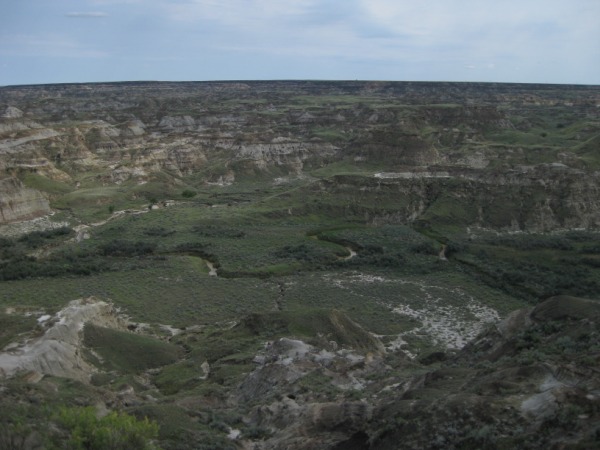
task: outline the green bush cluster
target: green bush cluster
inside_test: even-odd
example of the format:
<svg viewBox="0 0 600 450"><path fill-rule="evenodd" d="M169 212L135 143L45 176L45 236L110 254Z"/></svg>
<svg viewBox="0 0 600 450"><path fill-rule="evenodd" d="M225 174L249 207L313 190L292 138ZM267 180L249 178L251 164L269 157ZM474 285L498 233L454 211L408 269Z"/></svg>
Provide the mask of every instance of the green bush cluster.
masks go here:
<svg viewBox="0 0 600 450"><path fill-rule="evenodd" d="M413 253L428 255L438 255L439 250L435 248L431 241L420 241L410 246L410 251Z"/></svg>
<svg viewBox="0 0 600 450"><path fill-rule="evenodd" d="M516 235L505 235L489 237L483 240L484 243L497 246L502 246L524 250L550 249L559 250L574 250L574 244L569 236L573 236L573 240L578 239L579 235L549 235L527 234L518 234Z"/></svg>
<svg viewBox="0 0 600 450"><path fill-rule="evenodd" d="M192 227L192 231L196 234L205 237L230 238L242 238L246 236L246 233L236 228L232 228L220 226L212 225L197 225Z"/></svg>
<svg viewBox="0 0 600 450"><path fill-rule="evenodd" d="M68 227L62 227L53 229L40 231L35 231L24 235L18 238L18 242L22 242L29 247L36 248L48 243L49 240L61 237L72 235L74 233L72 229Z"/></svg>
<svg viewBox="0 0 600 450"><path fill-rule="evenodd" d="M68 437L62 444L63 448L75 450L128 450L135 449L146 450L159 449L152 441L158 438L159 427L157 423L146 418L139 420L132 416L125 413L112 412L98 419L94 407L64 407L58 413L56 419L59 425L68 433Z"/></svg>
<svg viewBox="0 0 600 450"><path fill-rule="evenodd" d="M322 263L327 261L330 257L329 253L324 251L320 248L315 246L311 246L303 243L298 245L287 245L273 252L273 254L276 258L285 259L291 259L307 263Z"/></svg>
<svg viewBox="0 0 600 450"><path fill-rule="evenodd" d="M163 227L151 227L143 230L143 233L148 236L155 237L167 237L172 235L175 234L175 230L170 230Z"/></svg>
<svg viewBox="0 0 600 450"><path fill-rule="evenodd" d="M43 277L55 277L67 275L75 275L82 276L105 271L111 270L111 265L97 255L92 252L81 250L62 252L57 253L48 258L42 259L38 259L28 256L24 253L16 251L9 255L5 252L0 252L0 280L4 281Z"/></svg>
<svg viewBox="0 0 600 450"><path fill-rule="evenodd" d="M183 190L181 194L183 198L192 198L196 196L198 192L188 189L185 190Z"/></svg>
<svg viewBox="0 0 600 450"><path fill-rule="evenodd" d="M122 372L135 373L152 368L175 363L181 356L182 352L181 348L175 345L142 335L98 326L89 323L84 326L84 342L86 346L93 349L101 355L110 369L116 369Z"/></svg>
<svg viewBox="0 0 600 450"><path fill-rule="evenodd" d="M58 277L68 275L83 276L107 271L138 267L138 261L131 265L132 260L115 264L113 257L127 258L153 255L157 247L156 243L143 241L130 241L122 239L112 240L101 244L97 247L87 245L69 246L56 250L48 256L42 257L31 257L31 249L43 246L44 240L72 234L69 228L62 228L46 232L32 233L18 239L0 238L0 281L47 277ZM162 233L163 231L152 230L153 233Z"/></svg>
<svg viewBox="0 0 600 450"><path fill-rule="evenodd" d="M152 242L138 241L133 242L124 240L113 240L104 244L99 247L99 251L102 255L107 256L128 257L149 255L155 252L156 244Z"/></svg>
<svg viewBox="0 0 600 450"><path fill-rule="evenodd" d="M366 246L360 250L355 258L339 261L338 264L351 267L367 267L390 268L398 268L404 266L406 262L406 256L402 251L385 252L382 248L375 246Z"/></svg>

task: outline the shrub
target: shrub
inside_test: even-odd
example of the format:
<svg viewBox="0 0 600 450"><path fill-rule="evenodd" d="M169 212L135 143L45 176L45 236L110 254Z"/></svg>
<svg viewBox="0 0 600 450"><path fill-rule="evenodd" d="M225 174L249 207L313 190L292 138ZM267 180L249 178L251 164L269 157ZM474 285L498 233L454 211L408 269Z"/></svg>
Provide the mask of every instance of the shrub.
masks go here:
<svg viewBox="0 0 600 450"><path fill-rule="evenodd" d="M243 433L244 437L249 439L256 440L263 439L269 437L271 433L270 432L267 428L260 427L256 426L250 426Z"/></svg>
<svg viewBox="0 0 600 450"><path fill-rule="evenodd" d="M423 241L411 245L410 250L412 253L428 255L438 255L439 250L434 247L431 242Z"/></svg>
<svg viewBox="0 0 600 450"><path fill-rule="evenodd" d="M61 227L53 229L40 231L35 231L24 235L18 238L18 241L25 244L26 246L35 248L45 244L49 240L58 237L66 236L72 233L72 230L68 227Z"/></svg>
<svg viewBox="0 0 600 450"><path fill-rule="evenodd" d="M277 250L273 253L275 257L283 259L292 259L309 263L317 263L326 261L328 256L322 249L304 244L300 244L298 245L287 245Z"/></svg>
<svg viewBox="0 0 600 450"><path fill-rule="evenodd" d="M245 232L237 229L220 226L212 225L199 225L192 227L192 231L200 236L209 237L234 238L242 238L246 236Z"/></svg>
<svg viewBox="0 0 600 450"><path fill-rule="evenodd" d="M63 408L58 412L57 421L70 435L67 440L65 448L72 449L82 449L99 450L107 449L118 450L141 449L157 449L151 441L158 437L159 428L156 422L150 421L146 418L139 420L125 413L112 412L105 417L97 418L94 407L87 407L79 408L74 407L70 408Z"/></svg>
<svg viewBox="0 0 600 450"><path fill-rule="evenodd" d="M89 323L84 326L84 344L95 351L103 358L105 366L110 369L115 369L121 372L136 373L153 368L175 363L182 355L181 348L173 344L142 335L98 326Z"/></svg>
<svg viewBox="0 0 600 450"><path fill-rule="evenodd" d="M175 233L175 230L169 230L163 227L153 227L151 228L147 228L142 232L146 235L154 237L166 237L171 235Z"/></svg>
<svg viewBox="0 0 600 450"><path fill-rule="evenodd" d="M155 243L139 241L134 242L122 240L114 240L102 245L99 248L101 254L105 256L117 256L124 257L148 255L153 253L156 247Z"/></svg>
<svg viewBox="0 0 600 450"><path fill-rule="evenodd" d="M185 198L192 198L196 196L197 194L198 193L192 190L187 189L183 191L181 195Z"/></svg>

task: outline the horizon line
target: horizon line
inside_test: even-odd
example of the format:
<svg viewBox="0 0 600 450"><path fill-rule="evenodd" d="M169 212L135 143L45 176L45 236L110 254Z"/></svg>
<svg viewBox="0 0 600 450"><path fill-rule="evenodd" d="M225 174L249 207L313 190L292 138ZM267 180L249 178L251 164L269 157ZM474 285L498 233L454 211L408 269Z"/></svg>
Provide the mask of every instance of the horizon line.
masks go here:
<svg viewBox="0 0 600 450"><path fill-rule="evenodd" d="M285 78L280 79L234 79L192 80L142 80L98 81L84 81L41 83L11 84L7 85L0 85L0 89L5 88L18 88L31 87L54 86L84 85L129 84L144 84L142 83L161 84L212 83L254 83L277 82L305 82L354 83L410 83L433 84L478 84L501 85L530 85L563 86L600 87L600 84L576 83L531 82L499 81L457 81L439 80L435 81L429 80L394 80L372 79L327 79L309 78L305 79Z"/></svg>

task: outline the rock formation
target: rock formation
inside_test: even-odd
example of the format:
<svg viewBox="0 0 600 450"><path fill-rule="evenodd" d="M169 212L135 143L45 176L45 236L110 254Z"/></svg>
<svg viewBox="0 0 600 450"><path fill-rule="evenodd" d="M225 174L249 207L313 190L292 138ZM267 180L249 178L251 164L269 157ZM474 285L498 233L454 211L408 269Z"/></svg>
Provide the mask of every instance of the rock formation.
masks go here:
<svg viewBox="0 0 600 450"><path fill-rule="evenodd" d="M22 183L15 178L0 179L0 223L6 223L27 220L45 215L51 212L48 201L39 191L24 187Z"/></svg>
<svg viewBox="0 0 600 450"><path fill-rule="evenodd" d="M596 87L576 86L426 83L302 82L212 83L145 83L12 87L0 89L0 169L17 176L30 172L73 185L88 172L94 172L100 184L144 183L164 176L179 184L182 177L194 175L208 183L231 183L241 178L303 174L333 163L367 165L394 174L416 174L410 181L393 176L380 181L375 189L399 191L409 199L408 205L400 205L392 220L427 220L426 210L439 199L439 192L448 192L451 201L474 204L476 212L467 218L470 226L537 231L546 231L576 226L593 227L599 226L597 158L597 109L600 93ZM21 206L22 212L4 212L3 222L40 214L47 208ZM508 197L523 208L507 215L500 199ZM392 213L385 211L367 211L374 221L389 220ZM557 130L534 135L536 121L553 126ZM356 178L350 181L368 190L373 181ZM441 178L420 175L431 170L448 174ZM550 107L563 112L563 119L553 116Z"/></svg>

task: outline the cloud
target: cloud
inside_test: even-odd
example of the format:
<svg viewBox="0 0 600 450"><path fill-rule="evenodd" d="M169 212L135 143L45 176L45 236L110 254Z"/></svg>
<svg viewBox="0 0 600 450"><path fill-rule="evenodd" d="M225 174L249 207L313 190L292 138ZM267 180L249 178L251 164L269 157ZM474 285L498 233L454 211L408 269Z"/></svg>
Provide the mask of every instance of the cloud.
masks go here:
<svg viewBox="0 0 600 450"><path fill-rule="evenodd" d="M188 73L187 78L211 76L297 77L408 79L473 79L522 81L577 80L596 79L600 69L600 29L597 25L600 9L600 0L506 0L491 2L476 0L429 0L421 2L406 0L200 0L66 0L51 7L53 13L43 15L46 19L36 25L28 22L24 13L18 26L5 19L6 27L0 27L0 55L64 58L74 62L77 57L85 58L84 64L105 63L112 68L128 65L122 61L141 61L145 64L155 64L152 70L134 72L134 76L159 77L152 74L166 66L173 67L173 73ZM90 19L87 27L64 27L65 18ZM81 6L82 10L65 13L65 3ZM91 21L101 27L90 33ZM92 61L91 58L107 58L103 61ZM205 61L211 61L211 73ZM133 75L119 75L125 80ZM174 62L160 65L161 60ZM517 65L522 71L515 75Z"/></svg>
<svg viewBox="0 0 600 450"><path fill-rule="evenodd" d="M519 65L530 74L541 73L540 66L550 72L562 64L573 67L585 67L588 72L589 60L599 55L600 29L597 25L597 19L600 15L600 3L596 0L507 0L500 2L483 2L479 0L430 0L426 2L414 2L394 0L359 0L364 14L364 20L394 36L391 40L405 48L407 52L400 52L395 56L396 61L418 61L438 64L451 63L472 72L474 68L495 72Z"/></svg>
<svg viewBox="0 0 600 450"><path fill-rule="evenodd" d="M0 35L0 55L15 56L65 58L103 58L109 56L107 52L87 47L70 37L61 34L51 33L50 34L36 35L28 34Z"/></svg>
<svg viewBox="0 0 600 450"><path fill-rule="evenodd" d="M65 14L66 17L73 18L103 18L108 17L108 14L104 12L70 12Z"/></svg>
<svg viewBox="0 0 600 450"><path fill-rule="evenodd" d="M273 22L286 22L290 20L297 20L308 14L318 6L318 0L291 0L285 1L275 0L181 0L177 2L166 2L162 5L170 19L182 22L191 22L206 21L217 22L224 25L233 25L245 28Z"/></svg>
<svg viewBox="0 0 600 450"><path fill-rule="evenodd" d="M412 2L392 0L360 0L365 14L374 24L399 36L411 39L414 45L424 47L446 43L458 43L466 48L485 47L485 51L498 51L504 49L516 50L520 48L527 48L539 42L547 45L549 39L574 38L581 34L600 37L597 26L597 18L600 13L600 3L595 0L574 0L568 3L561 0L505 0L501 2L482 2L478 0L432 0L425 2ZM520 42L522 45L511 46Z"/></svg>

